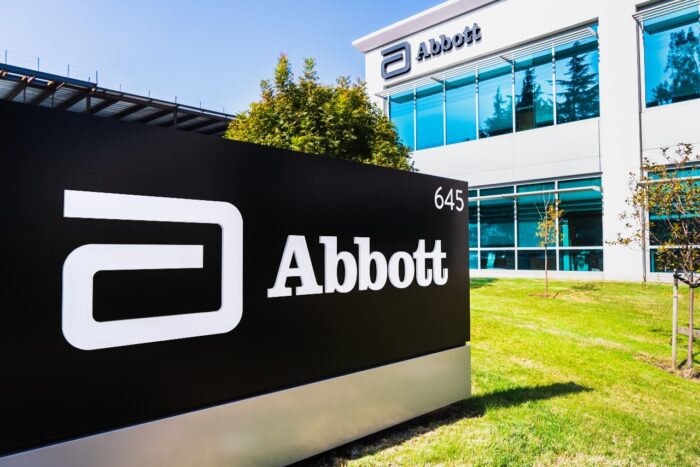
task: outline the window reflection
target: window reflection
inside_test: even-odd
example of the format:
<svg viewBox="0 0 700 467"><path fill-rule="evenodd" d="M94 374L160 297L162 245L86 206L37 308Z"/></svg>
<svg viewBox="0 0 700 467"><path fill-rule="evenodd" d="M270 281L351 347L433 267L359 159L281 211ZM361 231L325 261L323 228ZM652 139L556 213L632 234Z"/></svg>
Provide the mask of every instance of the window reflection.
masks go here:
<svg viewBox="0 0 700 467"><path fill-rule="evenodd" d="M401 143L414 150L414 98L413 91L410 91L390 97L389 106L390 117L396 127Z"/></svg>
<svg viewBox="0 0 700 467"><path fill-rule="evenodd" d="M446 83L446 114L447 136L447 144L469 141L476 139L476 79L474 75L470 75L459 79L449 80Z"/></svg>
<svg viewBox="0 0 700 467"><path fill-rule="evenodd" d="M498 199L486 200L480 202L480 219L481 247L511 247L515 246L514 239L514 203L512 198L502 198ZM487 189L481 189L481 197L490 196L508 193L513 193L513 187L503 187L505 188Z"/></svg>
<svg viewBox="0 0 700 467"><path fill-rule="evenodd" d="M515 66L516 106L516 130L520 131L553 125L553 86L552 55L549 51L544 53L517 60Z"/></svg>
<svg viewBox="0 0 700 467"><path fill-rule="evenodd" d="M508 64L503 65L480 70L478 75L479 81L479 114L480 118L479 127L479 138L485 138L513 132L513 122L512 67Z"/></svg>
<svg viewBox="0 0 700 467"><path fill-rule="evenodd" d="M418 150L444 145L443 115L443 86L439 84L423 87L416 90L416 112L417 140L416 145Z"/></svg>
<svg viewBox="0 0 700 467"><path fill-rule="evenodd" d="M597 39L591 38L559 47L555 51L556 60L557 112L557 123L566 123L599 116L599 87L598 64L598 46Z"/></svg>
<svg viewBox="0 0 700 467"><path fill-rule="evenodd" d="M700 10L695 6L649 20L644 22L644 48L646 103L650 107L679 102L700 97Z"/></svg>
<svg viewBox="0 0 700 467"><path fill-rule="evenodd" d="M582 191L584 192L563 193L559 194L560 208L564 211L560 224L560 245L577 247L586 246L602 246L602 194L597 191ZM572 181L561 181L558 188L563 189L587 186L600 186L600 179L585 179Z"/></svg>

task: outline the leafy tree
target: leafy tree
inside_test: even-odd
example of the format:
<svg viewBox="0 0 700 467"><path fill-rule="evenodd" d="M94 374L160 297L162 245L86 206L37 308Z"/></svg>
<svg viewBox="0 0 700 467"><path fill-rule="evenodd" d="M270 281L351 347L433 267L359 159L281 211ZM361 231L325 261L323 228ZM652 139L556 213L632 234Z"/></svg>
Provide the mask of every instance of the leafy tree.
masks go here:
<svg viewBox="0 0 700 467"><path fill-rule="evenodd" d="M569 122L599 115L599 102L598 79L597 74L592 71L585 53L580 53L572 56L567 65L567 70L564 74L567 78L557 80L557 87L562 90L558 92L563 98L563 103L557 107L558 122Z"/></svg>
<svg viewBox="0 0 700 467"><path fill-rule="evenodd" d="M493 136L499 134L505 129L510 129L512 126L512 117L510 101L503 97L500 86L498 86L493 99L493 114L485 120L485 126L484 131L487 136Z"/></svg>
<svg viewBox="0 0 700 467"><path fill-rule="evenodd" d="M536 234L539 246L544 248L545 270L545 290L544 294L545 298L549 297L548 284L548 247L557 241L557 231L559 223L565 211L559 208L560 200L552 202L548 197L544 204L544 210L540 215L540 220L538 224Z"/></svg>
<svg viewBox="0 0 700 467"><path fill-rule="evenodd" d="M689 28L687 32L683 30L671 33L665 71L671 79L662 85L662 92L654 95L665 99L661 102L677 102L696 97L700 92L700 42L693 29Z"/></svg>
<svg viewBox="0 0 700 467"><path fill-rule="evenodd" d="M688 170L700 161L700 155L694 155L693 145L681 143L673 154L667 148L662 150L662 159L660 163L653 163L648 158L644 160L642 176L631 174L630 179L631 197L627 200L628 210L620 215L629 233L618 235L617 244L639 244L646 252L648 244L658 245L656 260L660 270L672 271L675 285L674 306L673 365L675 370L676 362L675 348L677 323L677 292L678 282L686 284L690 289L688 358L686 364L688 373L692 375L692 363L694 312L694 293L696 288L700 287L700 180L688 175Z"/></svg>
<svg viewBox="0 0 700 467"><path fill-rule="evenodd" d="M278 60L273 81L265 80L261 82L261 99L250 105L249 109L236 115L225 134L225 138L343 159L405 170L414 170L409 155L410 149L402 144L393 124L369 98L362 82L352 83L348 77L338 78L335 85L320 84L313 59L305 59L303 71L300 77L295 81L289 60L284 54Z"/></svg>

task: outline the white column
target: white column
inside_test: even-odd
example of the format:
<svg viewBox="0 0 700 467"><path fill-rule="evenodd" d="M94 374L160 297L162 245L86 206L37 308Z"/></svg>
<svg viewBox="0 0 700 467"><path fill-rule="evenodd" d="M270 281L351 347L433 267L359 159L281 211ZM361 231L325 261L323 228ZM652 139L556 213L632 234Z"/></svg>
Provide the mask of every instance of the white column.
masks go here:
<svg viewBox="0 0 700 467"><path fill-rule="evenodd" d="M624 227L618 216L627 206L625 202L629 195L628 181L630 172L639 172L641 163L640 110L640 86L637 25L633 17L635 10L631 3L606 2L599 20L600 66L600 101L601 107L600 132L602 183L604 195L603 236L605 242L615 240ZM606 279L640 281L643 277L644 256L638 247L612 246L606 244L604 248L604 267Z"/></svg>

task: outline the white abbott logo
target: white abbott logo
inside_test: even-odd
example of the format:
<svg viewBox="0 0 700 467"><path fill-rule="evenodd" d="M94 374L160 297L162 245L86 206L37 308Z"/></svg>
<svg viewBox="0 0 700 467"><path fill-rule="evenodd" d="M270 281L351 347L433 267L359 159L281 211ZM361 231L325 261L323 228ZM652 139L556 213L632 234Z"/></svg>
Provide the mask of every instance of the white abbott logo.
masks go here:
<svg viewBox="0 0 700 467"><path fill-rule="evenodd" d="M70 218L218 224L222 230L221 308L214 311L102 322L96 321L93 316L93 277L98 271L117 270L191 269L203 267L203 245L150 245L86 244L72 251L66 259L63 268L62 331L69 344L79 349L92 350L226 333L234 329L241 320L243 304L242 268L243 242L242 217L237 208L230 203L209 201L65 190L64 195L64 217Z"/></svg>
<svg viewBox="0 0 700 467"><path fill-rule="evenodd" d="M305 295L339 293L347 293L358 287L360 291L383 289L388 281L395 287L401 289L409 287L415 280L419 286L426 287L434 283L439 286L446 284L448 279L448 270L442 267L442 262L447 256L442 250L441 240L436 240L432 252L426 251L426 240L419 240L416 250L412 253L400 251L393 254L388 260L381 252L371 250L369 237L354 237L354 243L358 247L358 260L351 252L337 250L337 237L321 236L318 241L324 246L324 286L318 283L313 267L305 236L290 235L287 239L274 286L267 291L268 298L285 297L292 296L292 288L286 286L287 280L294 277L301 279L301 285L295 288L296 296ZM339 264L343 262L344 276L343 281L339 283L338 272ZM375 269L374 278L371 273L372 263ZM291 266L294 259L296 266Z"/></svg>

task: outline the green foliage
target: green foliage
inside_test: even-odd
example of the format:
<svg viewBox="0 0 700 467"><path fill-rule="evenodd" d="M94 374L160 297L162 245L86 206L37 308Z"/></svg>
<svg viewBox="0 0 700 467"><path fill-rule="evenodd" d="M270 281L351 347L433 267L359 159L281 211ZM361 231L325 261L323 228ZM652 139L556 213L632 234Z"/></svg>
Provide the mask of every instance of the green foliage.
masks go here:
<svg viewBox="0 0 700 467"><path fill-rule="evenodd" d="M689 175L694 173L692 169L700 162L700 155L694 155L693 145L688 144L680 144L673 153L668 148L662 149L662 159L659 164L645 159L641 177L631 173L630 180L631 197L627 201L629 209L620 216L624 222L628 233L618 235L617 244L639 244L646 250L647 240L650 244L659 246L657 260L661 269L672 271L682 280L692 286L700 285L700 215L700 180Z"/></svg>
<svg viewBox="0 0 700 467"><path fill-rule="evenodd" d="M409 157L409 148L401 144L393 124L369 98L362 82L352 83L348 77L339 77L335 85L320 84L313 59L305 59L302 75L295 81L288 57L281 55L277 64L273 81L266 80L261 82L261 99L251 104L249 109L237 115L230 125L225 135L226 138L353 161L406 170L414 170Z"/></svg>
<svg viewBox="0 0 700 467"><path fill-rule="evenodd" d="M540 220L538 224L536 234L539 246L546 248L551 244L556 242L556 236L558 223L565 211L559 208L560 201L556 199L556 202L546 203L544 207L544 212L540 213Z"/></svg>

